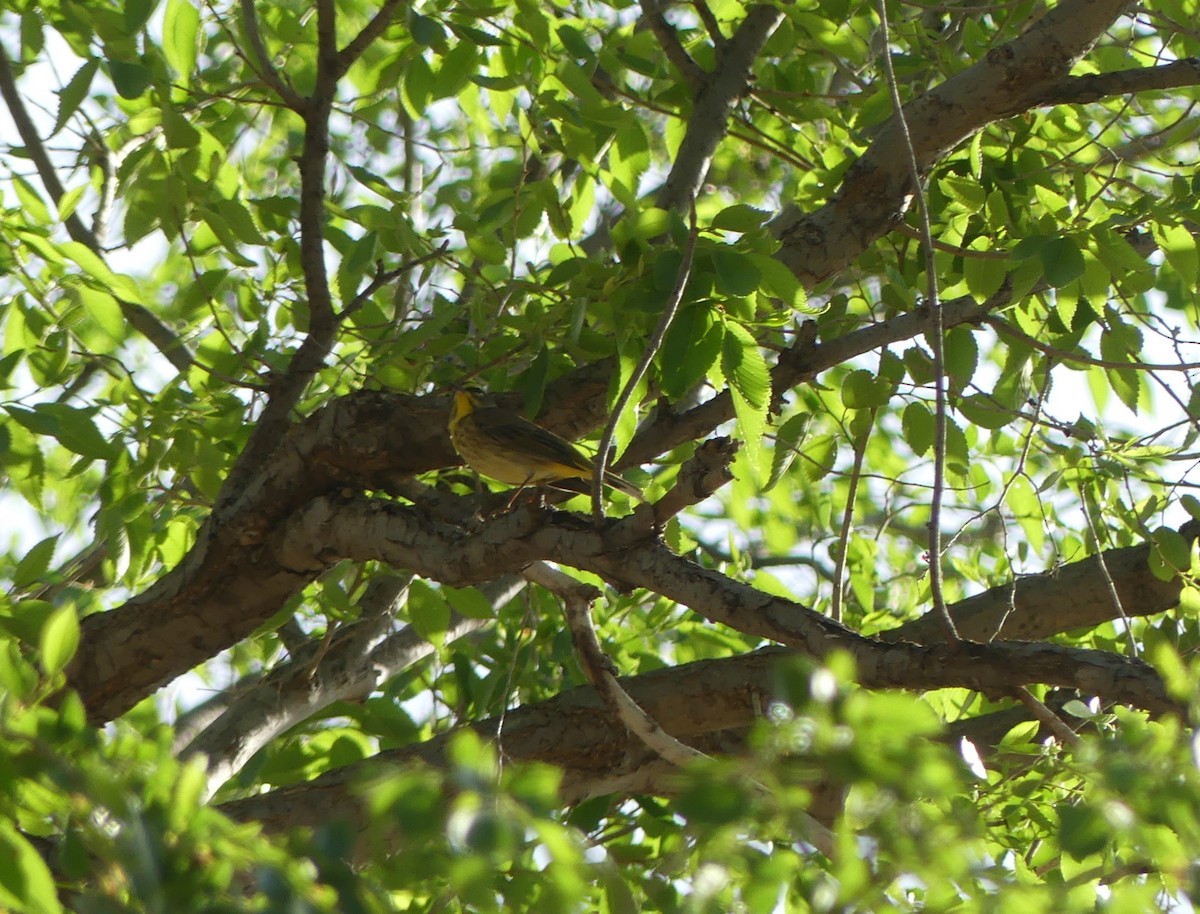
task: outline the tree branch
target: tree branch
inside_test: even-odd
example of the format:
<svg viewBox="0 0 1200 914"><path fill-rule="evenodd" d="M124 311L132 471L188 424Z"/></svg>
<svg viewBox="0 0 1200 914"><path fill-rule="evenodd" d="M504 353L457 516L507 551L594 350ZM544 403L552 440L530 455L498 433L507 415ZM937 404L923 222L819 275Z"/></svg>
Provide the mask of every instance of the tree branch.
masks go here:
<svg viewBox="0 0 1200 914"><path fill-rule="evenodd" d="M913 139L914 155L923 173L960 142L989 123L1034 108L1048 87L1061 84L1075 62L1132 3L1128 0L1062 0L1014 40L990 51L981 60L903 106L904 115ZM908 162L902 153L899 119L895 116L880 129L867 152L852 165L830 201L809 215L786 215L775 222L782 244L778 257L809 287L839 272L898 220L913 189Z"/></svg>
<svg viewBox="0 0 1200 914"><path fill-rule="evenodd" d="M1086 104L1112 97L1200 85L1200 58L1191 57L1152 67L1133 68L1105 73L1066 77L1043 87L1033 101L1033 105L1042 106L1069 104Z"/></svg>
<svg viewBox="0 0 1200 914"><path fill-rule="evenodd" d="M47 192L57 207L66 191L27 111L16 83L10 60L4 48L0 44L0 94L4 99L25 147L26 154L30 157ZM134 329L144 337L179 371L186 371L191 365L193 356L181 339L144 306L114 296L124 317ZM102 248L94 234L89 231L77 214L73 212L63 221L69 237L98 255L103 256Z"/></svg>
<svg viewBox="0 0 1200 914"><path fill-rule="evenodd" d="M686 131L667 179L657 194L657 205L668 210L682 210L699 192L713 155L725 134L729 117L737 100L745 90L754 62L768 39L784 18L784 12L776 7L758 5L751 8L733 36L720 50L719 62L715 71L707 76L695 99Z"/></svg>
<svg viewBox="0 0 1200 914"><path fill-rule="evenodd" d="M658 0L639 0L643 13L642 17L658 40L668 59L682 75L690 88L694 91L698 90L703 84L706 74L692 59L682 45L675 29L666 19Z"/></svg>

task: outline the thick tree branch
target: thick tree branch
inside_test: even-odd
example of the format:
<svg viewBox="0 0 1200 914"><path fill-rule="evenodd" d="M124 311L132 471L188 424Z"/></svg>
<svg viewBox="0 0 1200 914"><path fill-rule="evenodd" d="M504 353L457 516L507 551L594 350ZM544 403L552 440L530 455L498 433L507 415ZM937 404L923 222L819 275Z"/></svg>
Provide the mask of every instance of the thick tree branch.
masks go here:
<svg viewBox="0 0 1200 914"><path fill-rule="evenodd" d="M1117 616L1108 586L1100 567L1101 557L1093 555L1038 575L1029 575L957 602L950 611L962 636L979 642L997 639L1038 640L1073 629L1099 625ZM1181 588L1180 581L1163 582L1152 574L1149 564L1151 543L1108 550L1103 553L1103 562L1112 578L1122 605L1130 616L1151 616L1176 606ZM925 615L880 636L885 639L925 642L938 637L938 621ZM1178 531L1191 542L1200 535L1200 521L1188 521Z"/></svg>
<svg viewBox="0 0 1200 914"><path fill-rule="evenodd" d="M737 100L745 90L754 62L768 39L783 19L785 12L775 7L760 5L751 8L731 39L719 49L719 62L715 71L707 75L695 99L688 121L687 131L678 151L667 179L657 195L657 204L664 209L682 210L699 192L713 155L726 132L729 117Z"/></svg>
<svg viewBox="0 0 1200 914"><path fill-rule="evenodd" d="M1105 73L1066 77L1044 87L1032 103L1039 106L1092 103L1107 98L1200 85L1200 58L1192 57L1153 67L1135 68Z"/></svg>
<svg viewBox="0 0 1200 914"><path fill-rule="evenodd" d="M342 559L379 560L455 586L519 569L535 560L552 560L654 592L687 607L711 621L800 650L820 660L835 650L847 652L856 660L860 681L865 687L924 689L965 686L992 695L1010 695L1017 686L1040 683L1078 690L1160 713L1179 710L1153 669L1139 661L1101 652L1040 643L1010 642L925 645L882 642L862 636L800 604L769 595L673 553L663 544L646 538L636 517L610 523L600 531L586 526L576 514L524 506L469 533L451 528L437 529L410 508L365 498L336 501L322 497L297 514L280 535L274 552L283 566Z"/></svg>
<svg viewBox="0 0 1200 914"><path fill-rule="evenodd" d="M488 740L499 741L506 758L550 764L564 771L560 797L565 805L607 795L627 796L642 793L672 795L672 775L678 770L632 736L593 686L580 686L549 699L505 712L503 726L497 717L467 725ZM734 657L689 663L619 680L621 687L674 738L705 754L734 754L746 751L746 735L772 700L777 683L775 666L796 652L773 647ZM270 831L284 831L294 827L314 827L335 818L365 825L358 786L392 767L421 762L444 769L453 730L418 745L388 751L329 772L305 784L223 804L221 810L237 819L257 822ZM1016 724L1030 718L1025 708L1017 707L949 725L943 739L953 745L965 736L985 752ZM811 785L817 800L813 812L820 821L832 821L840 811L843 789L835 775L830 782ZM1056 696L1049 704L1057 711L1065 697Z"/></svg>
<svg viewBox="0 0 1200 914"><path fill-rule="evenodd" d="M395 604L402 599L409 577L387 575L373 581L363 599L361 619L336 633L324 652L320 643L315 641L231 701L223 714L194 738L182 753L185 757L199 754L207 757L209 797L237 773L256 752L277 736L336 702L363 699L385 681L437 650L409 625L393 633ZM510 600L524 585L519 579L511 578L480 588L496 609ZM482 628L488 621L452 614L445 635L447 644Z"/></svg>
<svg viewBox="0 0 1200 914"><path fill-rule="evenodd" d="M338 327L325 259L325 187L329 140L329 121L340 73L336 42L336 12L333 0L319 0L317 7L317 63L315 84L310 96L302 100L301 112L306 126L299 161L300 183L300 259L303 271L308 317L308 332L281 376L270 387L267 404L223 485L214 515L219 522L222 513L239 495L253 473L276 448L289 428L291 413L331 350Z"/></svg>
<svg viewBox="0 0 1200 914"><path fill-rule="evenodd" d="M1061 84L1072 65L1132 3L1127 0L1063 0L1017 38L989 52L984 58L904 106L904 115L912 136L917 163L924 173L960 142L989 123L1036 107L1049 86ZM783 244L778 256L808 287L839 272L898 221L914 188L906 158L903 154L898 118L892 118L877 134L870 148L847 172L840 187L829 202L811 214L784 218L775 226Z"/></svg>
<svg viewBox="0 0 1200 914"><path fill-rule="evenodd" d="M678 769L660 764L661 758L628 730L591 685L560 693L552 699L507 711L503 719L493 718L469 725L480 735L497 742L506 757L523 761L541 761L564 769L560 796L565 803L576 803L592 797L616 793L655 792L670 793L663 776ZM774 665L789 652L775 648L717 661L700 661L618 680L623 689L674 738L709 754L737 748L719 735L731 728L742 730L771 701ZM443 734L419 745L382 752L368 760L331 771L307 784L221 805L221 810L236 818L257 821L270 830L318 824L332 816L354 819L357 805L355 786L363 777L391 766L419 761L443 767L450 734Z"/></svg>

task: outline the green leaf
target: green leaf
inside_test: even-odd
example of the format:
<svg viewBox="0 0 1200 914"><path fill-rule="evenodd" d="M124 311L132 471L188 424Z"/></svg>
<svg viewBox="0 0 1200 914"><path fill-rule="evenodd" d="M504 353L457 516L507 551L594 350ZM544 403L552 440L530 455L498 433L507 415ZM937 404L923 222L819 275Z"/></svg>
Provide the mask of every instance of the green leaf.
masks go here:
<svg viewBox="0 0 1200 914"><path fill-rule="evenodd" d="M772 452L772 465L768 479L763 490L768 491L775 486L797 456L799 443L805 436L812 418L807 414L801 413L791 417L780 426L775 436L775 441Z"/></svg>
<svg viewBox="0 0 1200 914"><path fill-rule="evenodd" d="M762 444L770 395L770 376L758 346L748 330L735 322L726 320L722 348L721 369L731 389L735 415L738 421L739 436L745 445L746 457L756 473L763 475Z"/></svg>
<svg viewBox="0 0 1200 914"><path fill-rule="evenodd" d="M1189 572L1191 564L1191 548L1188 540L1175 530L1168 527L1160 527L1151 533L1151 540L1154 546L1149 553L1149 566L1155 577L1166 582L1177 580L1180 574Z"/></svg>
<svg viewBox="0 0 1200 914"><path fill-rule="evenodd" d="M414 579L410 584L407 605L408 616L415 631L424 639L435 645L440 645L444 642L450 619L450 608L444 597L439 591L420 579Z"/></svg>
<svg viewBox="0 0 1200 914"><path fill-rule="evenodd" d="M446 32L440 23L436 20L411 10L408 14L408 24L410 33L415 43L426 46L441 49L446 48Z"/></svg>
<svg viewBox="0 0 1200 914"><path fill-rule="evenodd" d="M712 252L711 256L717 279L716 288L722 295L733 296L748 296L757 290L762 277L753 259L747 255L731 249L720 249Z"/></svg>
<svg viewBox="0 0 1200 914"><path fill-rule="evenodd" d="M0 821L0 907L17 912L28 912L32 914L57 914L63 910L56 891L54 879L46 863L29 842L8 821Z"/></svg>
<svg viewBox="0 0 1200 914"><path fill-rule="evenodd" d="M137 284L130 277L113 272L102 258L84 244L73 241L65 241L58 246L61 253L80 267L86 275L98 282L102 288L119 298L135 303L145 304Z"/></svg>
<svg viewBox="0 0 1200 914"><path fill-rule="evenodd" d="M997 429L1006 426L1016 418L1012 410L1005 409L992 398L981 394L976 394L959 399L956 405L959 411L968 421L975 425L988 429Z"/></svg>
<svg viewBox="0 0 1200 914"><path fill-rule="evenodd" d="M94 459L109 459L113 450L113 444L99 432L88 411L61 404L38 404L31 410L13 406L5 406L10 416L24 427L35 433L55 438L65 447L82 456Z"/></svg>
<svg viewBox="0 0 1200 914"><path fill-rule="evenodd" d="M13 584L19 589L24 589L35 583L42 583L53 559L56 546L59 536L53 535L42 540L29 550L19 563L13 573Z"/></svg>
<svg viewBox="0 0 1200 914"><path fill-rule="evenodd" d="M200 37L200 17L196 6L189 0L167 0L163 26L163 37L162 50L167 63L175 72L178 82L184 86L190 85L191 77L197 61Z"/></svg>
<svg viewBox="0 0 1200 914"><path fill-rule="evenodd" d="M1098 853L1106 847L1109 841L1111 830L1108 823L1100 812L1090 805L1077 805L1061 804L1058 809L1060 825L1059 840L1064 852L1078 860Z"/></svg>
<svg viewBox="0 0 1200 914"><path fill-rule="evenodd" d="M42 198L35 188L27 181L18 175L13 175L11 179L13 189L27 218L35 224L48 224L50 220L50 212Z"/></svg>
<svg viewBox="0 0 1200 914"><path fill-rule="evenodd" d="M99 61L94 58L89 58L83 63L63 89L58 92L59 104L55 124L47 140L58 133L76 111L88 93L95 75L99 67Z"/></svg>
<svg viewBox="0 0 1200 914"><path fill-rule="evenodd" d="M885 406L893 393L893 386L866 369L858 369L849 373L842 381L841 394L843 404L852 409L865 409Z"/></svg>
<svg viewBox="0 0 1200 914"><path fill-rule="evenodd" d="M352 242L349 250L343 257L338 266L336 278L339 297L344 306L349 305L357 294L360 286L375 262L378 238L375 232L367 232L361 237Z"/></svg>
<svg viewBox="0 0 1200 914"><path fill-rule="evenodd" d="M109 58L107 62L110 76L114 86L121 97L130 100L138 98L143 95L152 82L152 73L148 68L140 63L133 63L117 59Z"/></svg>
<svg viewBox="0 0 1200 914"><path fill-rule="evenodd" d="M1153 222L1154 235L1159 244L1168 263L1176 270L1187 285L1195 287L1200 269L1200 254L1198 254L1196 237L1186 227L1179 225L1165 225Z"/></svg>
<svg viewBox="0 0 1200 914"><path fill-rule="evenodd" d="M41 666L48 675L53 675L65 669L78 648L80 633L79 621L73 604L67 604L57 609L46 621L41 630L39 641Z"/></svg>
<svg viewBox="0 0 1200 914"><path fill-rule="evenodd" d="M807 306L807 291L794 273L776 258L762 254L749 255L762 275L761 288L781 300L784 308L809 313L817 313L821 308Z"/></svg>
<svg viewBox="0 0 1200 914"><path fill-rule="evenodd" d="M1055 238L1046 242L1038 252L1046 280L1052 287L1060 288L1082 276L1085 270L1085 260L1077 244L1071 238Z"/></svg>
<svg viewBox="0 0 1200 914"><path fill-rule="evenodd" d="M461 615L468 618L486 620L495 618L499 608L494 606L486 596L476 588L456 588L443 586L440 591L451 607Z"/></svg>
<svg viewBox="0 0 1200 914"><path fill-rule="evenodd" d="M931 450L935 437L935 419L933 413L921 402L912 402L905 408L902 418L902 428L904 439L916 456L922 456Z"/></svg>
<svg viewBox="0 0 1200 914"><path fill-rule="evenodd" d="M997 292L1002 286L1007 275L1007 261L993 258L984 258L965 256L963 266L963 275L969 291L977 301L984 301Z"/></svg>
<svg viewBox="0 0 1200 914"><path fill-rule="evenodd" d="M720 211L712 218L711 227L716 230L744 233L759 227L772 216L769 212L755 208L746 204L735 204Z"/></svg>
<svg viewBox="0 0 1200 914"><path fill-rule="evenodd" d="M722 343L722 371L731 385L753 409L762 411L764 417L769 402L771 391L770 375L757 343L749 331L741 325L733 321L725 321L724 326L725 332Z"/></svg>
<svg viewBox="0 0 1200 914"><path fill-rule="evenodd" d="M953 328L946 335L944 345L944 364L949 383L949 388L952 393L960 392L971 382L978 366L979 354L977 341L973 332L962 328Z"/></svg>
<svg viewBox="0 0 1200 914"><path fill-rule="evenodd" d="M949 174L937 181L940 190L949 198L959 204L961 210L967 212L975 212L983 208L987 195L985 190L978 181Z"/></svg>
<svg viewBox="0 0 1200 914"><path fill-rule="evenodd" d="M721 354L724 329L708 302L683 306L676 314L669 328L658 357L660 381L665 394L672 399L681 398L704 379Z"/></svg>
<svg viewBox="0 0 1200 914"><path fill-rule="evenodd" d="M141 31L149 21L157 5L158 0L125 0L124 7L125 27L128 34L132 35Z"/></svg>
<svg viewBox="0 0 1200 914"><path fill-rule="evenodd" d="M1194 619L1200 616L1200 589L1193 585L1187 585L1182 588L1179 598L1179 608L1188 616Z"/></svg>
<svg viewBox="0 0 1200 914"><path fill-rule="evenodd" d="M823 434L807 440L803 452L800 468L809 481L814 482L823 478L831 472L836 462L838 451L838 440L831 435Z"/></svg>

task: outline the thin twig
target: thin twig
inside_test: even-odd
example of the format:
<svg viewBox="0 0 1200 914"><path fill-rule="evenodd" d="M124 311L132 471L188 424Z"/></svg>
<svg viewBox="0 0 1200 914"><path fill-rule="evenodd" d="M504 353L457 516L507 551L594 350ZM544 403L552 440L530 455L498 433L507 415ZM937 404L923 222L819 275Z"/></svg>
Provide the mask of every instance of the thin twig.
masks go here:
<svg viewBox="0 0 1200 914"><path fill-rule="evenodd" d="M728 40L721 30L720 25L712 11L705 0L692 0L698 17L705 28L714 46L719 49L723 47Z"/></svg>
<svg viewBox="0 0 1200 914"><path fill-rule="evenodd" d="M259 78L280 97L289 108L298 112L303 110L304 100L280 75L267 51L259 29L257 14L253 0L241 0L242 24L255 59L254 68Z"/></svg>
<svg viewBox="0 0 1200 914"><path fill-rule="evenodd" d="M1025 686L1019 686L1016 691L1017 696L1030 710L1038 721L1045 725L1061 743L1072 746L1078 745L1080 738L1057 714L1029 692Z"/></svg>
<svg viewBox="0 0 1200 914"><path fill-rule="evenodd" d="M534 562L521 573L525 578L546 588L562 600L568 623L587 676L629 731L641 739L645 745L665 760L680 766L708 757L703 753L683 743L665 731L620 685L613 674L611 660L604 654L591 621L590 603L600 595L595 589L574 579L543 562Z"/></svg>
<svg viewBox="0 0 1200 914"><path fill-rule="evenodd" d="M354 313L377 291L411 270L446 253L450 243L446 241L433 251L404 262L399 266L389 270L384 269L382 263L378 263L374 277L363 289L356 294L337 316L338 322L342 322Z"/></svg>
<svg viewBox="0 0 1200 914"><path fill-rule="evenodd" d="M401 4L399 0L386 0L372 19L338 54L338 76L343 75L353 64L373 41L383 34Z"/></svg>
<svg viewBox="0 0 1200 914"><path fill-rule="evenodd" d="M674 286L669 296L659 321L630 377L618 395L600 439L596 461L596 471L592 486L593 518L598 527L603 521L603 492L605 468L608 462L608 451L615 433L616 426L635 389L661 346L682 299L691 271L698 235L697 219L694 200L689 203L689 234L677 272Z"/></svg>
<svg viewBox="0 0 1200 914"><path fill-rule="evenodd" d="M675 29L663 14L662 8L658 0L640 0L643 18L657 39L669 61L678 69L690 88L695 90L701 86L705 77L704 71L690 56L682 44Z"/></svg>
<svg viewBox="0 0 1200 914"><path fill-rule="evenodd" d="M830 614L835 621L842 622L842 595L849 538L856 498L866 447L877 412L874 407L869 410L870 419L854 443L854 458L849 478L849 486L838 543L838 555L834 575Z"/></svg>
<svg viewBox="0 0 1200 914"><path fill-rule="evenodd" d="M1125 611L1114 581L1105 561L1102 547L1095 522L1089 507L1086 492L1081 484L1079 489L1082 509L1090 533L1101 574L1104 579L1112 604L1122 619L1131 656L1138 657L1139 653L1137 642L1132 631L1130 618Z"/></svg>
<svg viewBox="0 0 1200 914"><path fill-rule="evenodd" d="M1117 370L1130 369L1146 372L1163 371L1188 371L1200 369L1200 362L1182 362L1174 364L1140 362L1136 361L1122 362L1094 357L1085 354L1064 350L1043 342L1027 334L1006 320L992 316L986 316L983 321L994 328L999 333L1009 335L1047 355L1057 358L1063 361Z"/></svg>
<svg viewBox="0 0 1200 914"><path fill-rule="evenodd" d="M942 583L941 510L945 484L947 410L945 382L945 364L942 313L935 268L935 255L930 218L921 175L898 87L890 52L890 40L885 0L878 0L882 45L882 59L896 116L910 168L914 195L916 199L924 250L927 276L927 306L930 312L932 326L929 335L934 370L935 408L934 479L930 503L929 540L929 558L931 597L935 610L942 619L948 641L955 642L960 640L955 624L946 606Z"/></svg>

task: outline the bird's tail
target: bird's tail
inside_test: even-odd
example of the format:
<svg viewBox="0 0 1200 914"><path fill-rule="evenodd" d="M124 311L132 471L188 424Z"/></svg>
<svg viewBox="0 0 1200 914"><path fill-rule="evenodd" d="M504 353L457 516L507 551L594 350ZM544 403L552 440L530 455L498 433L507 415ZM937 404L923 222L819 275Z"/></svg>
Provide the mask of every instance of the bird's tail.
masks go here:
<svg viewBox="0 0 1200 914"><path fill-rule="evenodd" d="M606 470L605 475L605 483L609 486L628 495L640 502L646 502L644 494L640 488L612 472Z"/></svg>
<svg viewBox="0 0 1200 914"><path fill-rule="evenodd" d="M591 480L579 477L574 477L543 483L548 487L590 496L592 484ZM614 473L605 471L605 484L641 502L647 501L641 489Z"/></svg>

